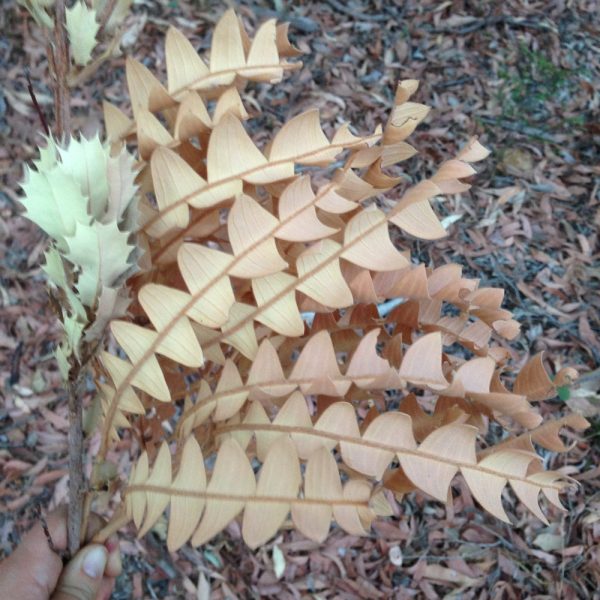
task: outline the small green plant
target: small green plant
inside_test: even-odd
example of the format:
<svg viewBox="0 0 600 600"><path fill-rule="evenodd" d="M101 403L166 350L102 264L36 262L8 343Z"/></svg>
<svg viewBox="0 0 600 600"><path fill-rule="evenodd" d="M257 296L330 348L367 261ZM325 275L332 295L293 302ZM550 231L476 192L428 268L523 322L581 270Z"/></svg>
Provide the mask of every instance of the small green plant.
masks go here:
<svg viewBox="0 0 600 600"><path fill-rule="evenodd" d="M82 392L90 365L102 344L107 325L115 316L124 314L129 302L124 281L136 270L137 254L132 234L137 226L137 190L133 157L125 151L112 152L108 144L100 142L99 138L71 140L71 90L85 82L117 51L122 33L122 23L133 0L77 0L69 5L63 0L17 0L31 15L48 41L48 62L54 89L54 123L49 127L32 91L33 103L37 110L46 136L46 144L32 168L26 167L23 186L27 216L44 230L51 240L44 269L48 277L49 293L64 330L63 340L56 350L56 359L69 396L69 489L68 552L72 555L79 549L81 532L86 530L88 510L84 506Z"/></svg>
<svg viewBox="0 0 600 600"><path fill-rule="evenodd" d="M530 49L524 42L520 40L517 52L517 60L514 67L500 67L498 71L499 77L502 81L497 97L504 117L531 123L541 123L549 117L549 107L555 105L549 101L555 99L557 95L566 94L575 85L575 74L571 71L555 65L544 52Z"/></svg>

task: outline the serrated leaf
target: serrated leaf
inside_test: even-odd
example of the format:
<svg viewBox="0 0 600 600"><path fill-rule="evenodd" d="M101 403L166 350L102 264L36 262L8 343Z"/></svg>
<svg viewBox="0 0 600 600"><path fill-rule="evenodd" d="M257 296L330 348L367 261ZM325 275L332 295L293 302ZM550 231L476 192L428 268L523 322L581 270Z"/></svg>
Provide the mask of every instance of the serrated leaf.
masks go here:
<svg viewBox="0 0 600 600"><path fill-rule="evenodd" d="M33 161L38 171L48 171L57 164L58 152L58 147L51 135L43 138L46 140L46 146L42 147L38 147L40 158Z"/></svg>
<svg viewBox="0 0 600 600"><path fill-rule="evenodd" d="M75 231L76 223L88 224L91 218L87 211L87 198L83 195L77 183L57 165L46 172L40 172L27 168L25 182L21 185L26 195L22 202L27 209L26 216L57 241L60 246L64 246L64 238L73 235Z"/></svg>
<svg viewBox="0 0 600 600"><path fill-rule="evenodd" d="M59 147L58 151L60 155L62 170L73 178L79 185L83 195L89 198L91 214L98 220L106 210L109 191L109 183L107 177L107 165L109 157L109 149L101 143L98 134L90 139L83 137L79 140L72 138L66 148Z"/></svg>
<svg viewBox="0 0 600 600"><path fill-rule="evenodd" d="M54 246L52 246L43 254L46 260L46 264L42 265L42 269L47 275L51 282L58 287L64 289L67 287L67 281L63 262L60 254Z"/></svg>
<svg viewBox="0 0 600 600"><path fill-rule="evenodd" d="M66 337L66 340L74 355L79 359L80 357L79 348L85 323L80 322L76 317L66 315L63 319L63 325Z"/></svg>
<svg viewBox="0 0 600 600"><path fill-rule="evenodd" d="M133 0L116 0L116 2L108 20L105 26L105 31L110 34L114 32L117 27L121 24L127 15L132 4L133 4ZM97 12L98 14L102 14L109 0L94 0L93 7Z"/></svg>
<svg viewBox="0 0 600 600"><path fill-rule="evenodd" d="M46 12L46 8L49 8L53 4L55 0L17 0L17 3L26 8L30 13L38 25L49 29L53 29L54 23L50 15Z"/></svg>
<svg viewBox="0 0 600 600"><path fill-rule="evenodd" d="M131 301L127 294L126 290L119 288L113 288L102 285L94 317L94 321L86 331L85 340L88 342L101 338L105 330L111 321L124 316Z"/></svg>
<svg viewBox="0 0 600 600"><path fill-rule="evenodd" d="M69 378L70 365L68 359L70 352L62 346L58 346L55 351L55 355L57 360L59 370L64 381L67 381Z"/></svg>
<svg viewBox="0 0 600 600"><path fill-rule="evenodd" d="M132 267L129 257L134 247L128 244L128 233L120 231L114 222L106 224L95 222L90 225L78 224L74 235L67 239L68 251L65 255L67 259L80 268L77 286L81 300L87 306L94 306L102 286L111 287Z"/></svg>
<svg viewBox="0 0 600 600"><path fill-rule="evenodd" d="M130 232L134 230L137 220L137 207L135 201L138 187L135 183L137 172L135 168L135 159L124 147L117 156L109 156L106 167L106 172L108 192L107 196L106 211L100 218L101 222L106 223L111 221L120 222L125 219L124 225Z"/></svg>
<svg viewBox="0 0 600 600"><path fill-rule="evenodd" d="M99 24L96 19L96 10L87 6L82 0L76 3L71 7L66 9L66 26L69 38L71 52L74 62L81 66L85 66L90 62L92 52L96 44L96 35L99 29Z"/></svg>

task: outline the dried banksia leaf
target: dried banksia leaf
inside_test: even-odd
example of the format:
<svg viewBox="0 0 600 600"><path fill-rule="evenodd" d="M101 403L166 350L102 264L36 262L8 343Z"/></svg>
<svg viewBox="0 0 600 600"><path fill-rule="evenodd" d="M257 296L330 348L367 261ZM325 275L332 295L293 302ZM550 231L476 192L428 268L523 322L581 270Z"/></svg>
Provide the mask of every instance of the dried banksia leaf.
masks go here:
<svg viewBox="0 0 600 600"><path fill-rule="evenodd" d="M142 271L129 280L134 294L129 316L110 323L114 345L101 355L98 376L101 411L100 464L121 428L131 426L145 447L124 490L127 516L145 534L169 506L168 548L207 542L241 514L242 535L253 548L269 540L290 516L295 527L313 540L324 541L333 521L350 534L365 535L374 517L391 513L384 495L418 489L445 503L459 474L481 506L502 520L508 519L500 498L508 483L522 503L544 521L538 502L540 492L554 505L570 481L558 473L543 471L532 442L557 451L565 449L558 435L563 424L580 431L587 423L575 418L545 425L534 403L555 390L539 356L530 361L510 386L510 354L503 344L519 335L519 325L502 305L504 291L465 277L459 264L434 268L412 261L406 236L432 241L447 234L432 204L438 195L463 193L476 172L473 164L487 157L488 151L474 138L427 179L404 186L396 202L376 203L376 198L404 181L386 171L417 152L406 140L430 110L413 99L419 82L400 81L388 122L360 135L347 123L328 136L315 109L296 115L268 136L258 135L244 101L244 86L251 81L275 83L300 64L287 61L297 54L287 39L286 28L268 20L251 39L232 10L226 13L215 29L208 60L199 56L182 33L171 27L166 42L167 83L163 84L141 62L127 59L127 79L134 119L105 102L105 120L113 155L89 167L109 170L108 191L70 183L74 210L57 222L38 211L34 199L28 207L75 262L93 261L86 278L66 284L60 256L51 253L47 269L55 285L84 293L86 303L100 288L93 285L122 271L126 246L116 242L102 256L116 255L107 265L81 253L84 237L98 249L114 221L119 231L133 231L125 199L134 183L125 173L132 165L119 154L126 143L138 146L137 184L144 196L139 205L138 247L143 248ZM31 197L47 186L51 202L65 178L76 179L83 165L72 164L68 174L46 176L55 163L46 155L39 175L32 176ZM488 449L480 444L491 420L531 430ZM68 340L75 346L83 329L68 321ZM170 403L183 402L182 410L164 413ZM154 417L154 429L144 427L147 413ZM399 409L391 408L391 398L400 399ZM173 432L168 446L163 428Z"/></svg>
<svg viewBox="0 0 600 600"><path fill-rule="evenodd" d="M248 458L237 442L232 439L223 442L217 455L212 474L207 482L200 449L194 438L189 438L183 449L179 475L172 481L169 452L166 445L162 446L152 470L148 473L147 458L143 457L133 471L130 485L127 490L126 505L128 513L141 525L141 535L151 527L170 503L170 523L167 541L170 551L175 550L191 538L192 545L201 545L216 535L234 518L243 511L243 538L252 547L257 547L273 536L290 513L295 524L307 536L321 540L326 537L333 516L339 525L350 534L363 534L365 517L372 520L375 516L368 504L371 488L365 480L351 479L343 485L334 459L328 451L316 451L307 462L303 496L299 496L302 480L298 456L290 439L283 436L272 446L256 479ZM184 479L185 472L192 476Z"/></svg>

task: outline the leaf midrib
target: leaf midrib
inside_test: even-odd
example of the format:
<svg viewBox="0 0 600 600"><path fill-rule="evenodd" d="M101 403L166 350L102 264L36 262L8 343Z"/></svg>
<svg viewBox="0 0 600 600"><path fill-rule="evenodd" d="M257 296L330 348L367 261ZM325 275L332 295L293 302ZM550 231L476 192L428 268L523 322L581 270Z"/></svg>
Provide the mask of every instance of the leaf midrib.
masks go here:
<svg viewBox="0 0 600 600"><path fill-rule="evenodd" d="M207 75L195 80L191 83L176 89L171 93L159 82L162 88L172 101L170 105L165 105L158 109L151 111L153 113L172 108L182 103L174 97L187 91L195 91L200 93L210 91L210 88L206 90L196 90L191 87L204 80L238 72L258 69L275 68L281 68L285 71L296 70L303 67L302 61L295 63L283 63L253 67L246 66L235 69L226 69L219 71L211 72ZM136 125L135 120L125 132L120 135L119 140L123 140L136 132Z"/></svg>
<svg viewBox="0 0 600 600"><path fill-rule="evenodd" d="M186 234L190 231L211 213L213 209L220 210L215 206L205 212L201 212L189 221L191 222L183 229L177 232L177 234L164 245L157 249L155 253L152 256L152 261L154 265L173 245L186 236ZM219 222L214 230L209 233L210 236L224 225Z"/></svg>
<svg viewBox="0 0 600 600"><path fill-rule="evenodd" d="M251 384L247 384L216 392L207 397L200 400L188 411L183 413L180 420L183 422L194 414L204 406L217 401L221 398L248 391L250 393L253 389L274 386L295 385L297 388L301 386L312 382L315 378L307 379L283 379L268 381L263 381ZM345 375L341 375L335 378L327 377L327 379L335 383L353 383L377 378L381 375L365 375L349 377ZM395 370L390 365L390 370Z"/></svg>
<svg viewBox="0 0 600 600"><path fill-rule="evenodd" d="M233 181L242 180L250 175L272 167L288 163L301 164L303 159L313 156L330 149L350 150L358 146L369 143L369 141L376 141L381 138L381 134L372 134L354 142L346 144L342 143L335 144L331 143L315 150L284 159L271 161L267 159L267 163L217 181L207 182L205 186L194 191L184 196L176 202L171 204L163 210L154 215L148 222L144 224L142 231L147 233L147 230L158 221L166 214L178 208L184 204L189 203L191 199L200 194L209 191L214 188Z"/></svg>
<svg viewBox="0 0 600 600"><path fill-rule="evenodd" d="M194 497L217 501L225 501L244 502L244 504L255 503L298 504L312 505L353 506L359 508L368 508L368 501L362 502L343 498L331 500L313 498L281 496L281 497L258 495L251 496L220 493L205 491L174 489L169 487L163 486L140 484L135 484L127 487L124 491L125 496L135 492L146 492L183 497Z"/></svg>
<svg viewBox="0 0 600 600"><path fill-rule="evenodd" d="M511 481L518 481L534 485L542 489L552 488L561 491L563 487L551 484L545 485L530 481L527 477L515 476L488 468L479 466L478 463L468 463L457 460L451 460L441 456L421 451L417 449L400 448L372 440L366 440L361 437L353 437L311 428L281 425L280 424L245 424L225 425L218 428L217 433L223 433L239 431L260 431L271 432L275 431L290 434L300 434L329 439L338 443L344 442L350 444L363 446L396 454L404 454L420 458L424 458L454 466L461 469L463 468L475 470Z"/></svg>
<svg viewBox="0 0 600 600"><path fill-rule="evenodd" d="M236 67L227 69L223 69L219 71L210 71L206 74L170 92L167 90L168 95L172 97L177 96L186 91L197 91L202 92L211 90L198 90L193 88L204 81L230 74L238 74L250 71L265 69L273 69L280 68L284 71L299 70L303 65L302 61L294 63L284 62L274 64L254 65L246 65L242 67Z"/></svg>

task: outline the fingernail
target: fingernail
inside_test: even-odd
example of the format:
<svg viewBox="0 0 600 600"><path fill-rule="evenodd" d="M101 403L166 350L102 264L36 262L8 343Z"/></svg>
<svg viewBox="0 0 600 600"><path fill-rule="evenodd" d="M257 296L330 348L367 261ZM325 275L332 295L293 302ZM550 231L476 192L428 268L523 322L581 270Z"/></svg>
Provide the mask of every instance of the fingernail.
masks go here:
<svg viewBox="0 0 600 600"><path fill-rule="evenodd" d="M103 546L98 546L91 549L86 555L83 562L83 572L90 577L95 579L101 576L104 572L107 560L107 552Z"/></svg>

